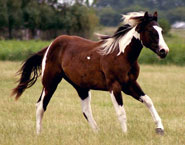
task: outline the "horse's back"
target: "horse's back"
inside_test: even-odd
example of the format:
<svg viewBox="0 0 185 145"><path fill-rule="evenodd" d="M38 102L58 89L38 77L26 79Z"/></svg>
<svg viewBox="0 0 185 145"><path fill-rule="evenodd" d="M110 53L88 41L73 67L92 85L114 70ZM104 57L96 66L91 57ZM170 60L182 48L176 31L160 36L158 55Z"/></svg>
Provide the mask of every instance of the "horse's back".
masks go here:
<svg viewBox="0 0 185 145"><path fill-rule="evenodd" d="M85 50L89 49L89 50L94 48L95 47L96 47L100 45L100 42L98 42L87 39L77 36L63 35L60 36L55 39L56 42L66 44L70 47L72 47L78 49L87 49Z"/></svg>

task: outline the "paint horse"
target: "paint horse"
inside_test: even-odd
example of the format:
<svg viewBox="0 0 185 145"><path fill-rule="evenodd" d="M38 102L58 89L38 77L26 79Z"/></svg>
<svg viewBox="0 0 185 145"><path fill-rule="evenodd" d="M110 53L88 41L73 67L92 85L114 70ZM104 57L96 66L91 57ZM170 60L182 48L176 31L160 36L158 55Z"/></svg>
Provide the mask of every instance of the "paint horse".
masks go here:
<svg viewBox="0 0 185 145"><path fill-rule="evenodd" d="M98 128L92 114L90 100L91 102L91 95L90 90L96 90L109 91L113 105L115 109L123 131L127 133L126 114L123 103L121 91L131 96L146 105L150 112L156 125L156 132L163 135L164 131L163 125L150 97L144 93L137 81L139 74L139 69L138 58L143 46L147 47L157 54L161 58L165 58L169 50L169 49L164 40L162 34L162 29L157 22L157 11L152 15L148 14L148 12L134 12L123 15L124 19L124 24L118 28L116 32L111 36L104 35L100 35L100 40L96 42L76 36L61 35L54 40L49 46L34 54L26 60L19 71L21 75L19 83L15 89L14 87L12 94L15 95L17 100L25 90L34 84L39 76L39 70L41 70L43 89L40 97L36 105L36 130L38 134L41 132L42 118L49 102L59 83L63 78L75 88L81 100L82 110L83 114L89 123L93 130L97 130Z"/></svg>

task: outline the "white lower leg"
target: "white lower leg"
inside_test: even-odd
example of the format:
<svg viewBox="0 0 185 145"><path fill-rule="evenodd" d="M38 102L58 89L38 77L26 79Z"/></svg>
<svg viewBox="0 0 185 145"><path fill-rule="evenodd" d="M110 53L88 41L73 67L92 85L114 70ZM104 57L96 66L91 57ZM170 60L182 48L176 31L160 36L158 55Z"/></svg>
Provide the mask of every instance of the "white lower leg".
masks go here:
<svg viewBox="0 0 185 145"><path fill-rule="evenodd" d="M161 119L156 110L154 106L152 101L149 96L145 95L146 96L141 96L141 98L144 104L146 105L150 112L155 123L157 127L158 128L162 128L160 129L164 130L164 127L163 127Z"/></svg>
<svg viewBox="0 0 185 145"><path fill-rule="evenodd" d="M127 132L127 124L126 121L127 123L126 113L124 107L125 106L118 105L118 104L113 93L113 90L111 93L111 98L115 109L118 117L119 122L120 121L123 132Z"/></svg>
<svg viewBox="0 0 185 145"><path fill-rule="evenodd" d="M86 117L90 125L93 129L93 130L97 130L97 128L98 130L97 125L93 117L91 107L90 100L91 102L91 94L89 90L89 95L86 99L82 100L81 99L82 111Z"/></svg>
<svg viewBox="0 0 185 145"><path fill-rule="evenodd" d="M41 99L41 101L36 104L36 133L39 134L40 134L42 126L42 119L44 114L43 103L43 99L45 95L45 91L43 91Z"/></svg>

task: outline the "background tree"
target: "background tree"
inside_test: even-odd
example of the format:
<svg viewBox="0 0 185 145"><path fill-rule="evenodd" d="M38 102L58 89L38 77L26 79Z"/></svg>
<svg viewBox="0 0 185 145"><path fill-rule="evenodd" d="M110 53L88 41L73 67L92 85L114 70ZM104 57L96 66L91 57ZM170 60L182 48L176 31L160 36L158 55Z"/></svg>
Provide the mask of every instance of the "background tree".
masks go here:
<svg viewBox="0 0 185 145"><path fill-rule="evenodd" d="M68 27L68 32L71 34L78 34L85 37L89 37L91 33L94 29L98 23L98 19L93 9L87 8L87 7L77 3L78 4L73 5L70 9L71 18L70 21L70 27L68 23L67 29Z"/></svg>
<svg viewBox="0 0 185 145"><path fill-rule="evenodd" d="M7 21L8 25L7 23L8 28L9 38L12 38L12 30L15 28L17 28L21 26L22 20L22 16L21 5L20 0L4 0L4 4L6 5L6 11Z"/></svg>
<svg viewBox="0 0 185 145"><path fill-rule="evenodd" d="M173 23L178 20L183 20L184 22L185 16L184 17L185 11L185 1L183 0L144 0L140 1L136 0L98 0L96 5L98 10L98 14L100 17L100 21L102 25L104 25L111 24L112 26L120 24L119 23L119 22L112 24L112 19L107 19L103 16L107 16L110 15L110 16L114 15L114 18L119 19L121 13L125 13L133 11L153 11L153 12L157 10L159 15L159 18L167 19L170 23ZM105 7L109 7L109 9L105 9ZM106 21L103 21L103 19L106 19ZM111 9L112 7L112 11Z"/></svg>
<svg viewBox="0 0 185 145"><path fill-rule="evenodd" d="M35 34L36 27L37 29L40 21L40 9L39 4L35 1L29 1L31 2L27 3L23 9L23 15L24 23L24 27L30 29L32 33L32 36L36 35Z"/></svg>
<svg viewBox="0 0 185 145"><path fill-rule="evenodd" d="M159 20L159 25L162 27L163 31L164 34L168 34L169 30L170 32L171 26L167 19L162 18L162 19Z"/></svg>
<svg viewBox="0 0 185 145"><path fill-rule="evenodd" d="M100 9L102 10L97 10L97 14L99 15L100 19L100 23L104 25L105 26L117 26L119 23L121 19L121 15L116 12L112 7L108 6L107 7Z"/></svg>
<svg viewBox="0 0 185 145"><path fill-rule="evenodd" d="M169 10L167 14L167 18L169 19L170 23L172 23L176 21L185 21L185 7L179 7Z"/></svg>
<svg viewBox="0 0 185 145"><path fill-rule="evenodd" d="M5 28L3 27L7 26L8 22L8 16L6 10L7 12L7 9L6 2L4 2L1 0L0 1L0 29Z"/></svg>

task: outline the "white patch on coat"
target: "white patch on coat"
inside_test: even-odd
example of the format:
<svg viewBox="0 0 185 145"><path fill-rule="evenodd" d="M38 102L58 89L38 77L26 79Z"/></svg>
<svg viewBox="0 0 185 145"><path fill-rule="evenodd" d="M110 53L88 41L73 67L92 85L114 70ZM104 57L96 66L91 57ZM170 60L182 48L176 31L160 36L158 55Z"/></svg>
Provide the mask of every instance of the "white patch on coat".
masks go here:
<svg viewBox="0 0 185 145"><path fill-rule="evenodd" d="M44 89L41 97L41 99L36 105L36 133L39 134L40 134L42 126L42 119L44 114L43 103L44 98L45 94L45 90Z"/></svg>
<svg viewBox="0 0 185 145"><path fill-rule="evenodd" d="M45 51L44 57L42 61L42 77L43 77L45 69L46 64L46 60L48 52L52 44L52 42L47 49L46 53Z"/></svg>
<svg viewBox="0 0 185 145"><path fill-rule="evenodd" d="M156 26L153 26L156 31L158 32L159 38L159 44L158 44L160 49L164 49L166 53L167 52L168 54L169 50L169 49L165 41L164 40L162 33L162 28L158 26L154 25Z"/></svg>
<svg viewBox="0 0 185 145"><path fill-rule="evenodd" d="M164 129L161 119L156 110L154 106L152 101L149 96L145 95L140 97L142 98L141 99L145 105L146 105L150 112L155 123L157 127L157 128L161 128L163 131Z"/></svg>
<svg viewBox="0 0 185 145"><path fill-rule="evenodd" d="M87 56L87 59L90 60L91 59L90 56Z"/></svg>
<svg viewBox="0 0 185 145"><path fill-rule="evenodd" d="M140 34L135 30L136 28L136 26L133 28L124 35L121 37L116 39L114 38L109 38L105 40L103 41L105 41L102 45L101 47L104 49L100 49L99 52L102 55L107 55L113 52L117 47L118 45L119 47L119 51L117 55L121 55L119 54L124 53L126 47L130 44L133 37L135 37L135 38L140 40Z"/></svg>
<svg viewBox="0 0 185 145"><path fill-rule="evenodd" d="M110 92L112 102L117 114L118 118L119 122L120 121L123 132L127 132L127 126L126 121L127 123L126 113L124 107L124 106L119 105L117 102L113 93L113 91L111 91L111 94Z"/></svg>
<svg viewBox="0 0 185 145"><path fill-rule="evenodd" d="M82 100L81 101L82 111L86 116L89 123L93 130L96 131L98 130L97 125L93 117L91 107L91 103L90 105L91 99L91 93L89 90L88 95L88 97L86 99Z"/></svg>

